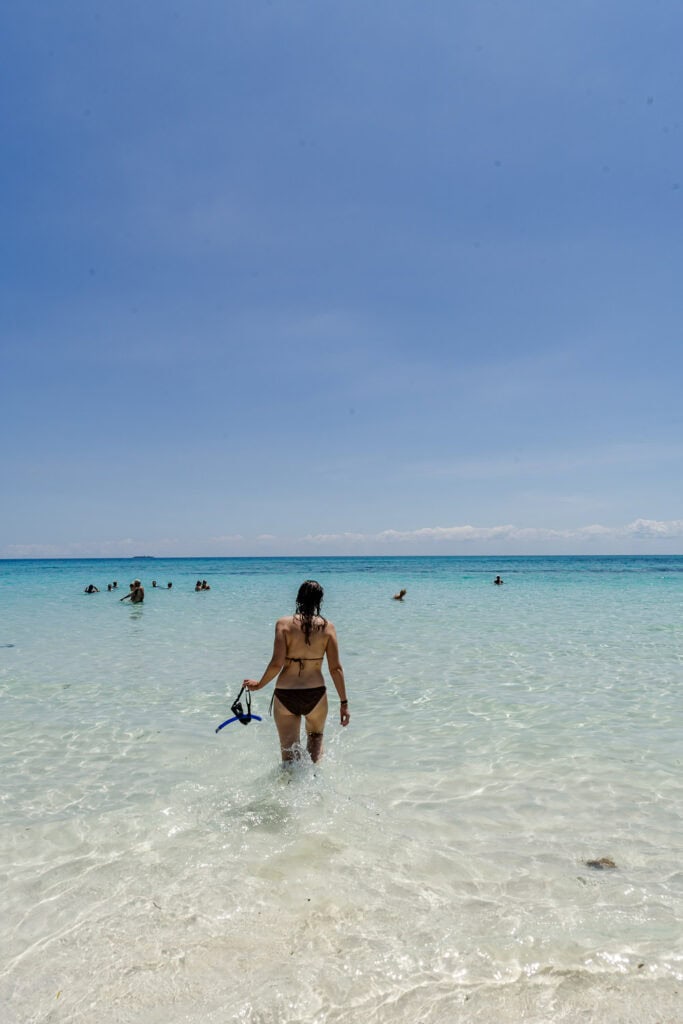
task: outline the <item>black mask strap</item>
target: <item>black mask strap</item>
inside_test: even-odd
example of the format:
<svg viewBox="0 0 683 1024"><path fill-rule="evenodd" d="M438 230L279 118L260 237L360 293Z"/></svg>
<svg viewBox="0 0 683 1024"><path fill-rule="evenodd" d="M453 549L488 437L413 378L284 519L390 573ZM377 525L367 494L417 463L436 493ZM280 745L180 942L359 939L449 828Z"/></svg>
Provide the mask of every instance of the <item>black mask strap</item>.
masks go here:
<svg viewBox="0 0 683 1024"><path fill-rule="evenodd" d="M251 692L247 689L245 698L246 710L243 707L240 699L246 688L243 685L231 707L231 712L239 719L240 723L246 725L250 722L252 717L251 712Z"/></svg>

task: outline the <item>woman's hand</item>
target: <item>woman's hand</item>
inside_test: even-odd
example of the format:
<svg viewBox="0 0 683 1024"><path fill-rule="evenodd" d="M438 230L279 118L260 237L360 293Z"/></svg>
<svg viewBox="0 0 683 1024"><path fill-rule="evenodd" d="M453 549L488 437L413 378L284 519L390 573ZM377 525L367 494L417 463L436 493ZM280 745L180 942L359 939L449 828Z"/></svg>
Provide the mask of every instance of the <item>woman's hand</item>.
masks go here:
<svg viewBox="0 0 683 1024"><path fill-rule="evenodd" d="M260 689L266 684L264 683L250 679L243 679L243 686L249 691L255 691Z"/></svg>
<svg viewBox="0 0 683 1024"><path fill-rule="evenodd" d="M348 726L350 719L350 714L348 704L341 704L340 707L340 722L342 726Z"/></svg>

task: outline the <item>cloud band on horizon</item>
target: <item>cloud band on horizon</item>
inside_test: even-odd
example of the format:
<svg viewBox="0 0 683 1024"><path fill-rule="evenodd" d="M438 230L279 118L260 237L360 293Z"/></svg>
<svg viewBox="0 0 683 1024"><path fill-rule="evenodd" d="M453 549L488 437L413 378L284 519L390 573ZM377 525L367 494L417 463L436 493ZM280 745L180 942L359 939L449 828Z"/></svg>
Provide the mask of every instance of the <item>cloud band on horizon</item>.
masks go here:
<svg viewBox="0 0 683 1024"><path fill-rule="evenodd" d="M88 557L127 558L134 554L151 554L160 557L210 557L205 554L192 554L190 549L229 548L228 555L247 555L253 550L260 555L301 553L326 547L351 553L363 548L363 553L373 553L367 549L379 549L379 553L416 546L423 548L427 545L442 548L447 545L490 545L496 542L529 551L534 545L563 544L573 541L581 545L602 541L607 545L623 542L665 542L683 538L683 520L658 520L638 518L623 526L609 526L594 524L573 528L559 529L540 527L521 527L511 524L487 527L464 524L445 527L422 527L411 530L388 529L367 533L350 531L310 534L296 538L266 534L250 537L239 533L216 535L204 540L183 541L178 538L160 538L156 540L143 540L128 538L90 542L69 542L58 544L48 542L16 543L6 545L0 556L7 559Z"/></svg>

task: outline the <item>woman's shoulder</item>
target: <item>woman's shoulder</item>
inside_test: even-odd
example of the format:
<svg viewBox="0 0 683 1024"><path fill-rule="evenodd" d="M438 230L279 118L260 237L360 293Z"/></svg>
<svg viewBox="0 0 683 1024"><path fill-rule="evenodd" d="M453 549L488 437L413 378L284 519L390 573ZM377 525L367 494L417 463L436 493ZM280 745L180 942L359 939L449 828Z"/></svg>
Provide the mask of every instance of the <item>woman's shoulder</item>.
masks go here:
<svg viewBox="0 0 683 1024"><path fill-rule="evenodd" d="M289 616L284 616L278 619L276 623L276 628L280 629L284 629L291 628L294 623L295 619L294 615L287 615Z"/></svg>

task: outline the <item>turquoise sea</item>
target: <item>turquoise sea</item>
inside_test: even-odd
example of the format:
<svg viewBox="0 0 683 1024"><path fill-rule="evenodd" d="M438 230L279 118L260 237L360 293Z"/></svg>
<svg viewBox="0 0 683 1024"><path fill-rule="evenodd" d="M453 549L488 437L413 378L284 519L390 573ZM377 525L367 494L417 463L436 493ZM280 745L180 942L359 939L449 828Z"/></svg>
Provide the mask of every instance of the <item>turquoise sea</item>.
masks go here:
<svg viewBox="0 0 683 1024"><path fill-rule="evenodd" d="M683 1020L683 701L683 557L398 558L0 561L0 798L1 935L0 998L5 1024L211 1024L236 1020L245 1024L556 1024L671 1024ZM245 676L260 676L270 656L274 619L292 611L297 585L312 576L326 587L325 613L337 626L350 699L351 725L341 731L333 699L323 764L281 772L274 726L266 714L271 689L255 694L254 709L265 721L216 731ZM118 602L135 576L147 589L142 607ZM585 862L609 857L617 867L597 870ZM195 579L208 579L212 591L194 594ZM390 599L401 586L408 590L403 604ZM91 581L101 593L83 594Z"/></svg>

